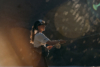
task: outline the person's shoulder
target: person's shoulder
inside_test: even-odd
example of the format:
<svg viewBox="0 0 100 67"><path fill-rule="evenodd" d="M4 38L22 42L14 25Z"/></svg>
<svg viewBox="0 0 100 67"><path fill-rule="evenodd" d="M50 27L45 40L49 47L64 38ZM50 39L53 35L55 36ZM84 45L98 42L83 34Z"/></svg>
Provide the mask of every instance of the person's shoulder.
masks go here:
<svg viewBox="0 0 100 67"><path fill-rule="evenodd" d="M44 34L42 33L38 33L34 36L44 36Z"/></svg>
<svg viewBox="0 0 100 67"><path fill-rule="evenodd" d="M35 35L43 35L43 33L38 33Z"/></svg>

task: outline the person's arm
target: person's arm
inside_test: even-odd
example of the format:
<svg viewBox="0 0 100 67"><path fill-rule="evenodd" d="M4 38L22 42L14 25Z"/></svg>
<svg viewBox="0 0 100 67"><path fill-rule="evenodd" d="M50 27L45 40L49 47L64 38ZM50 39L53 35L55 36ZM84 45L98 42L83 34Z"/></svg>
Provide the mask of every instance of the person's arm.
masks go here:
<svg viewBox="0 0 100 67"><path fill-rule="evenodd" d="M62 44L66 42L65 40L52 40L48 39L45 35L41 34L39 34L36 36L36 40L37 40L42 43L45 44L45 43L49 45L56 45L58 43Z"/></svg>
<svg viewBox="0 0 100 67"><path fill-rule="evenodd" d="M58 43L62 44L67 42L64 40L54 40L50 41L50 40L45 43L49 45L54 45Z"/></svg>
<svg viewBox="0 0 100 67"><path fill-rule="evenodd" d="M53 46L47 46L47 47L49 50L53 48Z"/></svg>

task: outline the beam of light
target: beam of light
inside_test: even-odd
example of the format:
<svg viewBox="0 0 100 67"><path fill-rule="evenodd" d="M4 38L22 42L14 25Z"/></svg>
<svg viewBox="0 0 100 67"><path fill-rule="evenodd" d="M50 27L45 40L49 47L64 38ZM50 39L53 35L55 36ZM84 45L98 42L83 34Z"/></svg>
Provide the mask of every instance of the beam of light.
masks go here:
<svg viewBox="0 0 100 67"><path fill-rule="evenodd" d="M30 30L22 28L12 28L10 32L11 32L10 35L11 38L13 42L13 44L12 44L14 49L15 49L16 54L18 55L22 62L26 64L27 66L40 67L45 67L45 65L44 58L39 54L35 52L32 44L30 44Z"/></svg>
<svg viewBox="0 0 100 67"><path fill-rule="evenodd" d="M11 45L11 41L9 39L7 35L8 34L3 31L0 31L1 32L3 33L0 33L0 66L19 66L23 65L18 57L14 51L14 50Z"/></svg>
<svg viewBox="0 0 100 67"><path fill-rule="evenodd" d="M8 66L6 67L11 66L9 67L14 66L22 66L20 67L25 66L26 66L30 67L28 66L37 67L45 67L45 64L43 56L42 58L41 55L35 52L32 44L30 44L30 31L26 29L22 28L9 28L8 30L7 28L5 32L5 30L1 31L0 32L0 66Z"/></svg>

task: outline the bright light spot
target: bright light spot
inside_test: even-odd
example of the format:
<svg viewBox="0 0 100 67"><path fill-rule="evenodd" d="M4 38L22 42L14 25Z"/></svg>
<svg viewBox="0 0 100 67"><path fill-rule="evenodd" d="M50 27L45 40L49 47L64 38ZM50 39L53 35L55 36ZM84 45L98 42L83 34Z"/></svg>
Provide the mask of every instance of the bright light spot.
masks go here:
<svg viewBox="0 0 100 67"><path fill-rule="evenodd" d="M76 4L75 8L80 8L81 4Z"/></svg>
<svg viewBox="0 0 100 67"><path fill-rule="evenodd" d="M64 15L68 15L68 12L64 12Z"/></svg>
<svg viewBox="0 0 100 67"><path fill-rule="evenodd" d="M93 48L90 49L93 50Z"/></svg>
<svg viewBox="0 0 100 67"><path fill-rule="evenodd" d="M99 44L100 42L100 41L98 42Z"/></svg>
<svg viewBox="0 0 100 67"><path fill-rule="evenodd" d="M94 30L93 28L92 32L96 31Z"/></svg>
<svg viewBox="0 0 100 67"><path fill-rule="evenodd" d="M83 41L84 44L86 41Z"/></svg>
<svg viewBox="0 0 100 67"><path fill-rule="evenodd" d="M76 47L77 46L74 46L74 50Z"/></svg>
<svg viewBox="0 0 100 67"><path fill-rule="evenodd" d="M71 43L73 43L73 40L71 40Z"/></svg>
<svg viewBox="0 0 100 67"><path fill-rule="evenodd" d="M75 31L77 31L77 28L75 28Z"/></svg>
<svg viewBox="0 0 100 67"><path fill-rule="evenodd" d="M49 2L49 0L46 0L46 2Z"/></svg>
<svg viewBox="0 0 100 67"><path fill-rule="evenodd" d="M85 36L85 33L82 35Z"/></svg>
<svg viewBox="0 0 100 67"><path fill-rule="evenodd" d="M96 40L99 41L99 38Z"/></svg>
<svg viewBox="0 0 100 67"><path fill-rule="evenodd" d="M58 13L55 13L55 16L58 16Z"/></svg>
<svg viewBox="0 0 100 67"><path fill-rule="evenodd" d="M93 57L96 58L96 56Z"/></svg>
<svg viewBox="0 0 100 67"><path fill-rule="evenodd" d="M28 54L31 56L32 54L33 53Z"/></svg>
<svg viewBox="0 0 100 67"><path fill-rule="evenodd" d="M24 57L22 57L22 60L24 60Z"/></svg>
<svg viewBox="0 0 100 67"><path fill-rule="evenodd" d="M67 5L70 5L71 3L71 1L69 1Z"/></svg>
<svg viewBox="0 0 100 67"><path fill-rule="evenodd" d="M71 58L70 61L71 63L73 60L73 58Z"/></svg>
<svg viewBox="0 0 100 67"><path fill-rule="evenodd" d="M95 42L95 40L92 41Z"/></svg>
<svg viewBox="0 0 100 67"><path fill-rule="evenodd" d="M22 49L19 50L22 51Z"/></svg>

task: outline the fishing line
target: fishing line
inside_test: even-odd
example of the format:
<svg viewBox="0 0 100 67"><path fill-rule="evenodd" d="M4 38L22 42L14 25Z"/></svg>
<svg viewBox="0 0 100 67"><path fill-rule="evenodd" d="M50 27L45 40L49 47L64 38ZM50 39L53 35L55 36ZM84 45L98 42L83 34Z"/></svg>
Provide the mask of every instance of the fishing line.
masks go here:
<svg viewBox="0 0 100 67"><path fill-rule="evenodd" d="M82 37L78 38L74 38L70 40L65 40L68 41L80 39L86 38L97 35L100 35L100 33L95 33L97 34L94 34L87 36Z"/></svg>

